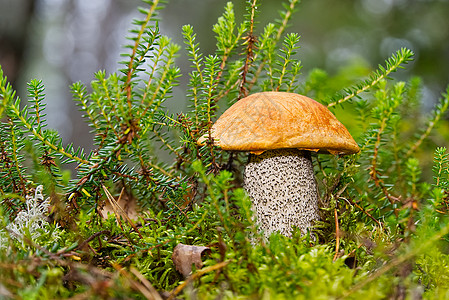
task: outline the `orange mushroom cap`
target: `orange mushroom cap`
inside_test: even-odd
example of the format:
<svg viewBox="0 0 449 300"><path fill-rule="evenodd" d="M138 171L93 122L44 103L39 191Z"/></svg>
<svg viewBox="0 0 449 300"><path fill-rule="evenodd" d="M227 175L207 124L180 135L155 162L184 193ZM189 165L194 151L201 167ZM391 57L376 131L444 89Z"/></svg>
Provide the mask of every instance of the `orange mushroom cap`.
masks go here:
<svg viewBox="0 0 449 300"><path fill-rule="evenodd" d="M214 124L211 129L211 134L214 140L214 145L218 146L224 150L243 151L260 154L267 150L290 148L335 154L351 154L359 152L359 147L343 124L323 105L305 96L293 93L281 92L263 92L253 94L238 101L227 110L223 114ZM203 136L197 143L203 144L207 137Z"/></svg>

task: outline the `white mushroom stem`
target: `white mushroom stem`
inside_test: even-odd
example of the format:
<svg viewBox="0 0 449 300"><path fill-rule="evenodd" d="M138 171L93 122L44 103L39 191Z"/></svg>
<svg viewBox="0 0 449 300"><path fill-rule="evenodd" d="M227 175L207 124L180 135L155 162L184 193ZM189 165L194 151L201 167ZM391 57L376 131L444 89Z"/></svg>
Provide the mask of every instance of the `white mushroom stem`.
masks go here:
<svg viewBox="0 0 449 300"><path fill-rule="evenodd" d="M311 155L309 151L302 151L295 149L280 149L267 151L259 155L250 154L249 163L245 166L244 179L244 186L249 195L252 200L256 218L256 222L264 233L265 237L269 237L271 233L278 232L288 237L292 236L293 226L297 226L304 235L317 219L319 219L318 210L318 192L311 159Z"/></svg>

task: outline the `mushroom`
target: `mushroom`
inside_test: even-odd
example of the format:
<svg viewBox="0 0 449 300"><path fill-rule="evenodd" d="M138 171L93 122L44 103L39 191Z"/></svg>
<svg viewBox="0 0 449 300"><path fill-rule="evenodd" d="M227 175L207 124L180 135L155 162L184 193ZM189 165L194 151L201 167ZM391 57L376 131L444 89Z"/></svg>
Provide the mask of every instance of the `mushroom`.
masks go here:
<svg viewBox="0 0 449 300"><path fill-rule="evenodd" d="M237 151L247 151L251 153L244 171L244 187L252 201L257 223L266 237L275 231L291 238L293 225L300 229L304 235L318 218L318 191L311 158L311 152L345 155L359 152L359 147L348 131L325 106L303 95L284 92L260 92L241 99L224 112L211 128L211 134L214 144L224 150ZM202 137L198 142L203 144L206 137Z"/></svg>

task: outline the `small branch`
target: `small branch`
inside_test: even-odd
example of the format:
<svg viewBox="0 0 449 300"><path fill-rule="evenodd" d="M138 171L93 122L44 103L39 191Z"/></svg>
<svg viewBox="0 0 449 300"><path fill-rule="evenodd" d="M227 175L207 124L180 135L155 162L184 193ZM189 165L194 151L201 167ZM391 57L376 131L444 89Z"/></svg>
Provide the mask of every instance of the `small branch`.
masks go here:
<svg viewBox="0 0 449 300"><path fill-rule="evenodd" d="M117 218L118 221L119 219L119 215L125 218L130 225L135 231L139 236L142 240L144 238L143 237L138 229L135 225L133 221L130 219L128 215L122 208L110 193L108 189L102 184L102 187L113 209L116 214ZM123 188L120 197L121 197L124 190Z"/></svg>
<svg viewBox="0 0 449 300"><path fill-rule="evenodd" d="M132 95L131 82L135 70L133 65L136 58L137 51L141 41L143 35L159 3L159 0L155 0L152 5L148 12L146 17L142 24L135 40L134 46L132 50L132 54L130 56L130 60L128 64L128 68L126 81L124 85L127 97L129 112L131 114L132 103L131 102ZM144 60L144 57L140 58Z"/></svg>
<svg viewBox="0 0 449 300"><path fill-rule="evenodd" d="M335 208L334 209L335 226L336 228L336 245L335 254L333 258L334 263L337 258L338 258L339 254L340 235L339 224L338 219L337 208Z"/></svg>
<svg viewBox="0 0 449 300"><path fill-rule="evenodd" d="M20 165L19 158L20 153L18 147L16 135L16 133L14 129L14 125L13 121L9 118L8 119L8 124L10 128L11 135L12 155L13 158L11 162L16 170L17 174L19 178L19 184L23 194L25 195L26 191L26 178L23 177L22 170L22 166ZM6 159L6 164L5 166L7 171L11 178L13 182L15 182L14 177L12 171L12 165L10 168ZM14 191L18 190L15 186ZM16 184L13 185L16 186ZM3 149L3 144L2 147Z"/></svg>
<svg viewBox="0 0 449 300"><path fill-rule="evenodd" d="M342 198L343 199L348 201L353 205L357 207L359 209L371 219L376 223L377 223L380 228L384 228L384 226L368 212L362 207L361 206L350 199Z"/></svg>
<svg viewBox="0 0 449 300"><path fill-rule="evenodd" d="M87 239L80 244L77 248L82 250L84 247L84 246L97 237L99 237L101 235L105 234L109 235L111 233L110 230L104 230L97 232L92 235Z"/></svg>
<svg viewBox="0 0 449 300"><path fill-rule="evenodd" d="M257 0L253 0L251 7L250 26L249 31L245 39L245 44L247 45L246 50L246 55L245 62L242 68L241 75L241 80L239 86L239 94L238 99L242 99L248 95L248 90L245 86L247 79L247 75L251 64L253 60L254 56L253 48L255 47L256 39L254 35L254 20L256 8L256 4Z"/></svg>
<svg viewBox="0 0 449 300"><path fill-rule="evenodd" d="M377 161L378 153L381 142L381 136L383 133L386 127L387 117L383 118L380 126L377 132L377 136L376 141L374 147L374 151L373 155L369 175L370 173L370 178L374 181L375 185L380 188L385 196L389 201L392 204L397 201L399 201L399 198L392 196L391 194L385 186L384 181L378 177L380 177L380 174L377 168ZM394 213L397 214L397 212Z"/></svg>
<svg viewBox="0 0 449 300"><path fill-rule="evenodd" d="M287 12L285 14L280 26L279 27L274 40L273 41L274 44L277 44L279 41L286 28L294 10L296 5L299 1L300 0L292 0L294 1L290 1L290 5ZM251 90L252 86L256 83L258 78L262 72L264 68L267 61L267 60L266 56L261 62L259 66L255 72L254 78L251 81L248 90ZM254 57L254 61L256 59L257 55L257 53ZM264 47L259 47L262 48Z"/></svg>

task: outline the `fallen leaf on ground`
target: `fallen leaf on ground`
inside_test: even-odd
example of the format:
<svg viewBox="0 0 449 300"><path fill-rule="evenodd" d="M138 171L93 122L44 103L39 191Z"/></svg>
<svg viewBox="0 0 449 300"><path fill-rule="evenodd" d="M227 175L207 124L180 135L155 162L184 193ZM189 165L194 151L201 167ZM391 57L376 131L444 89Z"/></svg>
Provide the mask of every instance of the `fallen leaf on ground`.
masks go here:
<svg viewBox="0 0 449 300"><path fill-rule="evenodd" d="M187 245L180 243L174 249L172 257L176 270L181 273L185 278L191 273L192 269L192 265L193 263L198 270L200 268L204 265L201 258L203 253L207 253L204 251L210 251L210 247L201 246Z"/></svg>

